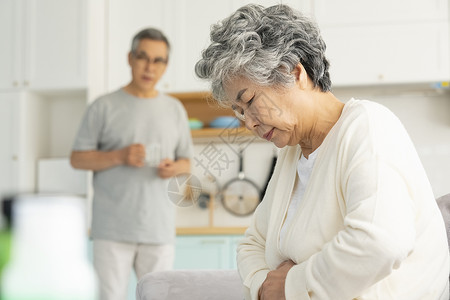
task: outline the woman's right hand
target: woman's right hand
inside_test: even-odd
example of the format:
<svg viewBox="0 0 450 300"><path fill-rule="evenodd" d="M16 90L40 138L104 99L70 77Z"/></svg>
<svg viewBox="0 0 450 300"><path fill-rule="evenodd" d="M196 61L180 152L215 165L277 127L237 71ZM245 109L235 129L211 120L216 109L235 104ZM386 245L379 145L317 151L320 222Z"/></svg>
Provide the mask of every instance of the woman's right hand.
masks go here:
<svg viewBox="0 0 450 300"><path fill-rule="evenodd" d="M283 262L274 270L269 272L265 280L262 284L259 290L258 294L258 298L261 300L285 299L285 283L287 274L289 271L295 264L292 260L288 260Z"/></svg>

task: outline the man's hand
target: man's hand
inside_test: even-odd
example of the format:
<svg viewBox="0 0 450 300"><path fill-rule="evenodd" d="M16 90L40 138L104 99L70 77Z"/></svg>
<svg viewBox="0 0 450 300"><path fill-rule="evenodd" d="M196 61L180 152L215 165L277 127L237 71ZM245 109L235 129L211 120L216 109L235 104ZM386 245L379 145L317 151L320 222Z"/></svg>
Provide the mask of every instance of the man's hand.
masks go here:
<svg viewBox="0 0 450 300"><path fill-rule="evenodd" d="M174 161L170 159L166 158L167 159L163 159L158 166L158 176L162 178L169 178L174 176L178 174L175 161Z"/></svg>
<svg viewBox="0 0 450 300"><path fill-rule="evenodd" d="M120 150L123 162L126 165L134 167L143 167L145 164L145 147L141 144L133 144Z"/></svg>
<svg viewBox="0 0 450 300"><path fill-rule="evenodd" d="M175 161L172 160L168 158L162 160L158 166L158 173L159 177L164 178L168 178L179 175L185 173L189 173L190 171L190 159L180 158Z"/></svg>
<svg viewBox="0 0 450 300"><path fill-rule="evenodd" d="M261 286L258 295L260 300L274 300L285 299L285 282L288 271L296 264L293 261L289 260L281 263L277 268L277 269L269 272L265 280Z"/></svg>

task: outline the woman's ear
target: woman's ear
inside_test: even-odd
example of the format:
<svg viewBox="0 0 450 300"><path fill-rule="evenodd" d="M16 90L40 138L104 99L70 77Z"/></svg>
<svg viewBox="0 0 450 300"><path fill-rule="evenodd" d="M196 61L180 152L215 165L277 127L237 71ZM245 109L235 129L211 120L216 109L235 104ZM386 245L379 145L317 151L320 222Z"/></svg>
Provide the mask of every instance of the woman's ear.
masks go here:
<svg viewBox="0 0 450 300"><path fill-rule="evenodd" d="M308 80L308 76L305 69L301 63L298 63L292 72L295 78L296 84L298 86L302 89L306 89Z"/></svg>

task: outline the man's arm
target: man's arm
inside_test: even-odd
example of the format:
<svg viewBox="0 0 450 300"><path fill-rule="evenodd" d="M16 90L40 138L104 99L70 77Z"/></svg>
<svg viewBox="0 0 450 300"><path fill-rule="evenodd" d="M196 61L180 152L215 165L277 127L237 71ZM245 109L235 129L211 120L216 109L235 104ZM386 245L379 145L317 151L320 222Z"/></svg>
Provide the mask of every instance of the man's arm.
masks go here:
<svg viewBox="0 0 450 300"><path fill-rule="evenodd" d="M135 167L140 167L144 166L145 160L145 147L141 144L133 144L129 146L118 150L108 151L100 151L96 150L84 151L73 151L71 155L70 161L73 168L86 170L99 171L111 168L120 165L127 165Z"/></svg>

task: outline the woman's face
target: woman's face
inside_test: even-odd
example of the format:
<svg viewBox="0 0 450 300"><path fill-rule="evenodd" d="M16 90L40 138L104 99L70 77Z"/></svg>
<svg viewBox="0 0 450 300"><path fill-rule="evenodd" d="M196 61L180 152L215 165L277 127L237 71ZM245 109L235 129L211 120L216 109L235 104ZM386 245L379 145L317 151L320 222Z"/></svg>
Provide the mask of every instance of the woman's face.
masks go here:
<svg viewBox="0 0 450 300"><path fill-rule="evenodd" d="M235 111L242 113L245 118L245 126L263 139L273 142L277 147L281 148L287 145L295 145L308 138L309 134L312 130L314 117L314 103L306 89L301 88L298 82L287 88L283 87L278 89L273 87L259 86L245 79L240 78L229 82L225 86L225 91L228 97L231 101Z"/></svg>

